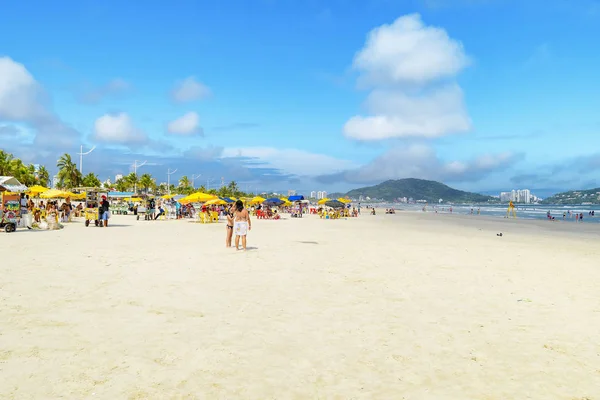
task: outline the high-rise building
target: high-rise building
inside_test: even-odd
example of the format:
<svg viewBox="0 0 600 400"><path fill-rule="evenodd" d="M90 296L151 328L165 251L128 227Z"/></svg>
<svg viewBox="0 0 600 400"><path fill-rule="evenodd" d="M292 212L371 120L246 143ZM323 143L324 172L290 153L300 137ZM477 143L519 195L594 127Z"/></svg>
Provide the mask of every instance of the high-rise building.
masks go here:
<svg viewBox="0 0 600 400"><path fill-rule="evenodd" d="M57 188L59 183L59 179L58 175L54 175L56 176L53 176L52 181L52 188Z"/></svg>
<svg viewBox="0 0 600 400"><path fill-rule="evenodd" d="M315 191L311 191L310 194L310 198L317 198L317 192Z"/></svg>

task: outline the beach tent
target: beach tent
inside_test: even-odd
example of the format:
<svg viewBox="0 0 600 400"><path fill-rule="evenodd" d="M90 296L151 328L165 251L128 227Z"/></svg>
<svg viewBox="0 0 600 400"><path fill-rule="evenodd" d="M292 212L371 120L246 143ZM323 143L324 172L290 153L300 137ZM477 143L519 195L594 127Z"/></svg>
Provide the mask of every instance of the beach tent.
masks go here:
<svg viewBox="0 0 600 400"><path fill-rule="evenodd" d="M39 185L34 185L34 186L28 188L28 194L33 195L31 196L36 196L49 190L49 189Z"/></svg>
<svg viewBox="0 0 600 400"><path fill-rule="evenodd" d="M305 199L303 195L293 195L295 196L290 196L288 197L288 201L292 202L304 200Z"/></svg>
<svg viewBox="0 0 600 400"><path fill-rule="evenodd" d="M332 208L344 208L346 207L345 204L340 201L336 200L330 200L326 202L325 201L325 205Z"/></svg>
<svg viewBox="0 0 600 400"><path fill-rule="evenodd" d="M24 192L28 190L27 186L20 183L16 178L7 176L0 176L0 191L5 192L13 192L15 193L20 192Z"/></svg>
<svg viewBox="0 0 600 400"><path fill-rule="evenodd" d="M64 198L69 197L73 195L72 193L56 189L51 189L47 191L46 191L40 195L41 198L48 199Z"/></svg>
<svg viewBox="0 0 600 400"><path fill-rule="evenodd" d="M264 200L262 204L269 206L279 206L285 203L284 202L284 201L278 198L270 198L265 200Z"/></svg>

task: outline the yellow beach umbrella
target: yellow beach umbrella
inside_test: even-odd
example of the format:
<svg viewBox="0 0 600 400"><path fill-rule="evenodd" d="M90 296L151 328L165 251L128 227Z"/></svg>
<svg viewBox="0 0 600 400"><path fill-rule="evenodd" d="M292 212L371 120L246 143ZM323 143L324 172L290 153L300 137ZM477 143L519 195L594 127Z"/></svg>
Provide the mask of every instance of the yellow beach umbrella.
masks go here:
<svg viewBox="0 0 600 400"><path fill-rule="evenodd" d="M183 198L178 201L183 204L187 203L196 202L206 202L210 200L213 200L217 198L217 196L212 195L200 192L197 192Z"/></svg>
<svg viewBox="0 0 600 400"><path fill-rule="evenodd" d="M217 198L218 199L213 199L205 202L206 205L224 205L228 203L224 200Z"/></svg>
<svg viewBox="0 0 600 400"><path fill-rule="evenodd" d="M345 204L351 203L352 201L352 200L345 198L338 198L337 200Z"/></svg>
<svg viewBox="0 0 600 400"><path fill-rule="evenodd" d="M69 193L61 190L55 189L50 189L50 190L43 192L40 196L41 198L48 199L61 198L65 198L69 196Z"/></svg>
<svg viewBox="0 0 600 400"><path fill-rule="evenodd" d="M322 205L326 203L326 202L330 200L329 198L324 198L320 200L319 200L317 204Z"/></svg>
<svg viewBox="0 0 600 400"><path fill-rule="evenodd" d="M175 194L169 194L161 196L162 199L170 200L171 199L177 195Z"/></svg>
<svg viewBox="0 0 600 400"><path fill-rule="evenodd" d="M49 189L39 185L33 185L35 186L29 187L28 193L31 195L35 196L45 192L49 190Z"/></svg>
<svg viewBox="0 0 600 400"><path fill-rule="evenodd" d="M250 200L250 204L260 204L266 200L266 199L260 196L256 196Z"/></svg>
<svg viewBox="0 0 600 400"><path fill-rule="evenodd" d="M131 202L140 202L144 199L137 197L128 197L130 198L125 198L124 201Z"/></svg>

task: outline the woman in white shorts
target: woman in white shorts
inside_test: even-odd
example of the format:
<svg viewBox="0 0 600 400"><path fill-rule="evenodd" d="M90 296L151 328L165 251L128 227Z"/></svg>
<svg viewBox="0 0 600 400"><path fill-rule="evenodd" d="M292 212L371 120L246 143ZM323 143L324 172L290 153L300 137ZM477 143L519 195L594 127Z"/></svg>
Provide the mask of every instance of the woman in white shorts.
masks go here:
<svg viewBox="0 0 600 400"><path fill-rule="evenodd" d="M239 242L241 236L242 242L242 249L246 251L246 238L248 230L251 230L251 222L248 211L244 208L242 200L237 200L235 206L236 210L234 214L234 232L236 236L235 241L236 249L239 250Z"/></svg>

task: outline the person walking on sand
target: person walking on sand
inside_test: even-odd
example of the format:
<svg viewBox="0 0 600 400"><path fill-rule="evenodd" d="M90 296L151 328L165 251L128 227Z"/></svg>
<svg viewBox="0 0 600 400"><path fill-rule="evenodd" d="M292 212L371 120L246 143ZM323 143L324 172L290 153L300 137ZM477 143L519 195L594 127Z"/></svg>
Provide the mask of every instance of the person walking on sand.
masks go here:
<svg viewBox="0 0 600 400"><path fill-rule="evenodd" d="M246 249L247 240L246 238L248 230L251 230L251 221L248 212L244 207L242 200L237 200L235 204L234 223L235 240L236 250L239 250L239 242L241 236L242 242L242 247L245 252Z"/></svg>
<svg viewBox="0 0 600 400"><path fill-rule="evenodd" d="M228 248L232 247L232 241L234 225L233 212L233 206L232 204L225 212L227 221L226 226L226 248Z"/></svg>

